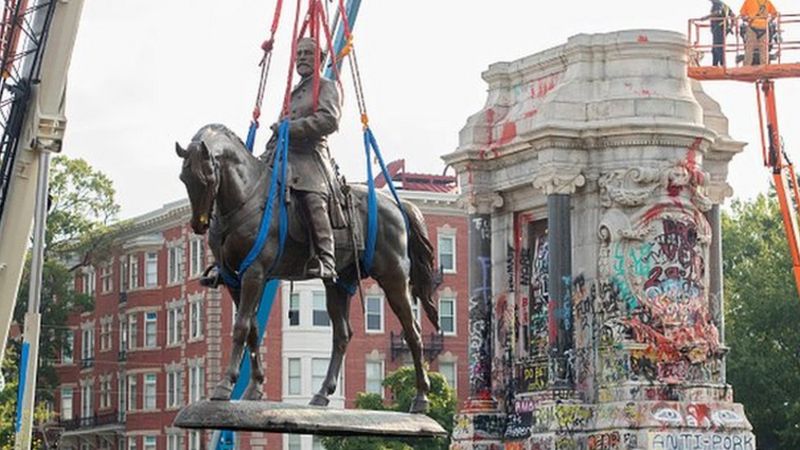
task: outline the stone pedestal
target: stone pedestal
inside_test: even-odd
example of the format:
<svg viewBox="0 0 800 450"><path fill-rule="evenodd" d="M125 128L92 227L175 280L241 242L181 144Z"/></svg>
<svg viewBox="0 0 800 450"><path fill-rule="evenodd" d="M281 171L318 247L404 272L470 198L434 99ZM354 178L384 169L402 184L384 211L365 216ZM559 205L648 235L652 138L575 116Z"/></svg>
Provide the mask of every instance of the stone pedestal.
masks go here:
<svg viewBox="0 0 800 450"><path fill-rule="evenodd" d="M482 75L490 87L486 107L470 117L461 132L458 150L444 158L457 169L466 201L493 198L492 207L481 211L491 222L491 280L489 318L492 347L490 351L491 390L496 409L464 411L457 421L454 448L562 449L755 449L755 441L742 406L733 402L732 390L725 381L719 206L732 191L726 182L728 162L744 145L728 136L727 120L698 84L686 77L687 54L683 35L647 29L603 34L574 36L564 45L515 61L494 64Z"/></svg>

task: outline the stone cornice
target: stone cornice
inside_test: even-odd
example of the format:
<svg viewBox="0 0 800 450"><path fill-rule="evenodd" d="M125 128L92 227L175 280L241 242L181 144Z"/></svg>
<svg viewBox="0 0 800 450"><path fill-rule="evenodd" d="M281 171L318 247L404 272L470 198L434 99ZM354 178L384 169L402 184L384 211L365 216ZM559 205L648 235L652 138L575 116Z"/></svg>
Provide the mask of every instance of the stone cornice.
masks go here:
<svg viewBox="0 0 800 450"><path fill-rule="evenodd" d="M543 169L540 173L536 175L532 184L534 188L543 190L545 195L560 194L573 194L580 187L585 185L586 179L578 167L563 166L561 167L548 167Z"/></svg>

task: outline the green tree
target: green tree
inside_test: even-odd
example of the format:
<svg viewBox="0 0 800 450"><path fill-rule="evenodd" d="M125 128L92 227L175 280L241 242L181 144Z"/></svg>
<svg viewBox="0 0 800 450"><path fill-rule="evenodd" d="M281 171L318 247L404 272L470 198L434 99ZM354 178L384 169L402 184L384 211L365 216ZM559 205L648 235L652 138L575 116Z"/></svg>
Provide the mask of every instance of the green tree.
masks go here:
<svg viewBox="0 0 800 450"><path fill-rule="evenodd" d="M390 405L385 405L381 396L376 394L358 393L356 400L356 408L360 409L408 412L416 393L414 368L410 366L405 366L390 374L384 381L383 386L388 388L392 394L392 401ZM326 450L445 450L449 448L450 438L388 440L383 438L361 437L327 437L322 439ZM439 423L451 435L456 406L456 399L452 388L448 385L444 376L436 372L429 372L431 391L429 395L430 407L428 415Z"/></svg>
<svg viewBox="0 0 800 450"><path fill-rule="evenodd" d="M57 156L52 161L50 177L50 206L46 231L46 248L42 274L42 290L40 311L42 316L39 352L39 369L37 373L37 411L45 411L41 402L52 401L58 382L54 365L58 358L68 333L67 320L71 313L90 310L94 307L91 297L73 290L75 270L85 265L101 261L107 256L114 230L125 224L109 225L120 210L114 199L115 192L110 179L104 174L94 169L84 160ZM13 442L13 421L6 421L3 415L7 410L14 414L16 406L16 383L10 382L0 395L0 442ZM30 281L30 257L28 255L14 313L14 320L21 325L27 312ZM5 371L7 380L17 380L16 363ZM5 441L6 433L11 433L12 439ZM19 344L8 342L9 346Z"/></svg>
<svg viewBox="0 0 800 450"><path fill-rule="evenodd" d="M780 212L774 196L761 195L750 202L735 201L730 212L722 216L726 312L726 340L731 349L727 362L728 382L735 387L735 399L743 404L754 429L760 449L800 449L800 350L800 305L792 271L792 265Z"/></svg>

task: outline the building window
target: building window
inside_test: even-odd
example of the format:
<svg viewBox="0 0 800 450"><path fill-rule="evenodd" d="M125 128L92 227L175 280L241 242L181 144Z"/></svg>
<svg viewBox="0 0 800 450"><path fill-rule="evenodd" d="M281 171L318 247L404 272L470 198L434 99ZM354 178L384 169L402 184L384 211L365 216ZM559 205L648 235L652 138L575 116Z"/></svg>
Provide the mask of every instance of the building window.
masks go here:
<svg viewBox="0 0 800 450"><path fill-rule="evenodd" d="M111 320L105 321L107 322L102 322L100 326L101 330L100 335L100 351L107 351L111 349L112 338L111 333L112 323L111 325Z"/></svg>
<svg viewBox="0 0 800 450"><path fill-rule="evenodd" d="M108 377L101 377L100 382L100 387L99 398L100 396L99 405L99 409L105 409L111 407L111 401L110 403L111 396L110 392L111 385L110 376Z"/></svg>
<svg viewBox="0 0 800 450"><path fill-rule="evenodd" d="M181 382L182 376L181 372L177 371L172 371L167 373L167 408L176 408L180 406L182 402L182 386Z"/></svg>
<svg viewBox="0 0 800 450"><path fill-rule="evenodd" d="M167 345L174 345L179 343L182 341L183 319L183 306L168 308L167 337Z"/></svg>
<svg viewBox="0 0 800 450"><path fill-rule="evenodd" d="M330 319L326 307L326 296L324 291L312 291L313 305L313 320L312 322L314 326L323 326L325 327L330 326Z"/></svg>
<svg viewBox="0 0 800 450"><path fill-rule="evenodd" d="M87 363L92 361L94 357L94 328L86 328L82 330L82 339L81 346L82 350L81 355L82 360Z"/></svg>
<svg viewBox="0 0 800 450"><path fill-rule="evenodd" d="M188 450L201 450L201 431L190 431L189 436L189 441Z"/></svg>
<svg viewBox="0 0 800 450"><path fill-rule="evenodd" d="M330 360L327 358L312 358L312 386L311 384L312 391L319 389L322 385L326 376Z"/></svg>
<svg viewBox="0 0 800 450"><path fill-rule="evenodd" d="M119 287L120 292L125 292L129 290L130 283L129 274L129 265L128 256L123 256L125 257L120 257L119 264L120 269L119 274Z"/></svg>
<svg viewBox="0 0 800 450"><path fill-rule="evenodd" d="M112 263L110 262L102 266L100 270L101 286L101 292L104 294L111 292L113 290L112 267Z"/></svg>
<svg viewBox="0 0 800 450"><path fill-rule="evenodd" d="M421 326L421 322L420 307L419 302L416 298L412 298L411 305L413 318L414 318L417 324Z"/></svg>
<svg viewBox="0 0 800 450"><path fill-rule="evenodd" d="M70 387L65 387L61 389L61 414L60 419L63 421L68 421L73 419L73 389Z"/></svg>
<svg viewBox="0 0 800 450"><path fill-rule="evenodd" d="M168 283L170 284L177 283L183 280L184 264L183 259L184 255L182 246L169 247L168 256Z"/></svg>
<svg viewBox="0 0 800 450"><path fill-rule="evenodd" d="M143 410L156 410L156 374L144 374L143 403Z"/></svg>
<svg viewBox="0 0 800 450"><path fill-rule="evenodd" d="M143 450L156 450L156 437L154 436L145 436L143 440L144 442L143 446Z"/></svg>
<svg viewBox="0 0 800 450"><path fill-rule="evenodd" d="M91 267L85 267L82 274L82 281L83 293L90 296L93 296L95 292L95 286L96 282L94 269Z"/></svg>
<svg viewBox="0 0 800 450"><path fill-rule="evenodd" d="M199 276L204 269L205 248L203 239L192 239L190 242L190 276Z"/></svg>
<svg viewBox="0 0 800 450"><path fill-rule="evenodd" d="M456 273L456 264L455 253L456 249L455 244L455 236L439 235L438 238L438 257L439 265L443 273Z"/></svg>
<svg viewBox="0 0 800 450"><path fill-rule="evenodd" d="M439 362L439 373L443 375L447 382L454 392L457 390L457 381L456 362Z"/></svg>
<svg viewBox="0 0 800 450"><path fill-rule="evenodd" d="M190 332L189 339L196 339L200 338L203 334L203 323L202 300L197 300L190 302Z"/></svg>
<svg viewBox="0 0 800 450"><path fill-rule="evenodd" d="M368 393L373 393L378 394L383 398L384 393L382 384L384 377L384 365L383 361L366 361L366 368L365 391Z"/></svg>
<svg viewBox="0 0 800 450"><path fill-rule="evenodd" d="M192 402L199 401L202 397L204 390L204 376L203 367L199 366L194 366L189 368L189 401Z"/></svg>
<svg viewBox="0 0 800 450"><path fill-rule="evenodd" d="M321 439L317 436L312 436L312 450L325 450L325 448L322 443Z"/></svg>
<svg viewBox="0 0 800 450"><path fill-rule="evenodd" d="M138 321L136 313L131 313L128 318L128 342L129 346L128 349L133 349L137 348L138 344Z"/></svg>
<svg viewBox="0 0 800 450"><path fill-rule="evenodd" d="M288 358L288 395L301 395L301 362L300 358Z"/></svg>
<svg viewBox="0 0 800 450"><path fill-rule="evenodd" d="M158 282L158 256L157 252L146 252L145 269L145 287L153 287L157 286Z"/></svg>
<svg viewBox="0 0 800 450"><path fill-rule="evenodd" d="M72 364L74 360L74 333L72 330L68 330L65 337L62 347L61 358L63 364Z"/></svg>
<svg viewBox="0 0 800 450"><path fill-rule="evenodd" d="M367 332L383 332L383 296L367 296L366 301L366 318L365 320Z"/></svg>
<svg viewBox="0 0 800 450"><path fill-rule="evenodd" d="M137 406L137 375L129 375L127 378L127 401L128 411L132 411L136 410Z"/></svg>
<svg viewBox="0 0 800 450"><path fill-rule="evenodd" d="M135 289L139 287L139 259L138 254L129 255L129 289Z"/></svg>
<svg viewBox="0 0 800 450"><path fill-rule="evenodd" d="M118 409L121 419L124 419L124 415L127 410L127 405L126 398L127 400L126 383L126 377L119 373L118 378L118 389L117 393L118 403Z"/></svg>
<svg viewBox="0 0 800 450"><path fill-rule="evenodd" d="M288 310L289 326L300 326L300 293L292 292L289 298L289 306Z"/></svg>
<svg viewBox="0 0 800 450"><path fill-rule="evenodd" d="M81 410L81 417L85 418L93 416L93 407L92 403L93 397L93 392L92 385L87 383L82 387Z"/></svg>
<svg viewBox="0 0 800 450"><path fill-rule="evenodd" d="M128 437L128 450L137 450L137 437L135 436L132 436Z"/></svg>
<svg viewBox="0 0 800 450"><path fill-rule="evenodd" d="M182 436L175 434L167 434L167 450L183 450Z"/></svg>
<svg viewBox="0 0 800 450"><path fill-rule="evenodd" d="M439 303L439 319L440 327L443 333L452 335L456 333L455 310L455 297L447 296L440 296Z"/></svg>
<svg viewBox="0 0 800 450"><path fill-rule="evenodd" d="M288 442L288 450L302 450L301 438L300 435L295 434L291 434L289 435L285 435L288 436L287 444Z"/></svg>
<svg viewBox="0 0 800 450"><path fill-rule="evenodd" d="M157 346L157 312L145 312L144 328L144 348L153 348Z"/></svg>

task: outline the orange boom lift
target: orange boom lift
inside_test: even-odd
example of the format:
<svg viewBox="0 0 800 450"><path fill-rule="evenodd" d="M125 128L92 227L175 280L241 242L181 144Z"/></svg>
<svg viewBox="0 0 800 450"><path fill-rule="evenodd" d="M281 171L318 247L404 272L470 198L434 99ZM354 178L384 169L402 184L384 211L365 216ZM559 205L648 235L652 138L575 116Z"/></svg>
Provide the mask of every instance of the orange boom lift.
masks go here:
<svg viewBox="0 0 800 450"><path fill-rule="evenodd" d="M759 55L760 65L743 66L744 54L744 44L741 31L747 26L739 16L722 22L723 28L732 27L732 34L724 30L727 41L720 45L708 44L711 37L710 19L693 19L689 21L688 37L690 54L689 77L699 80L730 80L753 83L756 89L763 162L771 171L779 202L790 251L797 290L800 297L800 235L798 231L797 214L800 214L800 192L794 168L784 149L778 125L774 79L800 77L800 62L784 62L784 56L800 49L800 41L784 40L784 30L800 22L800 14L785 14L771 18L767 29L768 55ZM701 65L703 53L722 50L722 66L709 67Z"/></svg>

